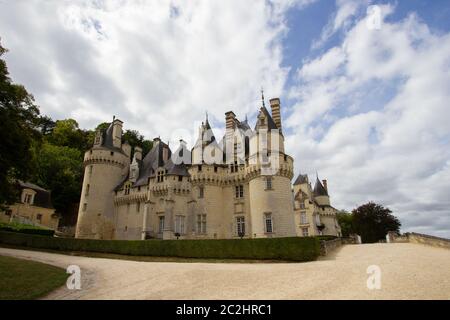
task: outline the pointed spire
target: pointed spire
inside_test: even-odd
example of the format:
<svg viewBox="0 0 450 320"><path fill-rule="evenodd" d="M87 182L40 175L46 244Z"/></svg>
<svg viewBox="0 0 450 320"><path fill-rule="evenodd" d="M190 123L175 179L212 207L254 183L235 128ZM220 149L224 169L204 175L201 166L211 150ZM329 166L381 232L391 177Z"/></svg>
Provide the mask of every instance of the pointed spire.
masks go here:
<svg viewBox="0 0 450 320"><path fill-rule="evenodd" d="M317 169L316 172L316 180L313 192L315 196L328 196L328 192L326 188L323 185L319 179L318 176Z"/></svg>
<svg viewBox="0 0 450 320"><path fill-rule="evenodd" d="M261 94L262 102L262 106L265 107L264 91L263 87L262 86L261 89Z"/></svg>
<svg viewBox="0 0 450 320"><path fill-rule="evenodd" d="M206 122L208 122L208 113L209 112L205 111L206 117Z"/></svg>

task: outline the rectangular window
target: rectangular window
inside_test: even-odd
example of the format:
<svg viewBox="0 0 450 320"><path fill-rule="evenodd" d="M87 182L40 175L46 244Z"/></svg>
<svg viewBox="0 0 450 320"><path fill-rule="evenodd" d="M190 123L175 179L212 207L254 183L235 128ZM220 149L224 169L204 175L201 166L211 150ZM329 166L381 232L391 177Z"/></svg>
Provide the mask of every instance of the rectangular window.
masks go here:
<svg viewBox="0 0 450 320"><path fill-rule="evenodd" d="M238 198L243 198L244 196L244 186L242 185L238 185L240 186L235 186L235 197Z"/></svg>
<svg viewBox="0 0 450 320"><path fill-rule="evenodd" d="M265 229L266 233L271 233L273 232L273 228L272 215L271 213L266 213L265 216Z"/></svg>
<svg viewBox="0 0 450 320"><path fill-rule="evenodd" d="M32 204L32 195L30 194L25 194L24 201L24 203L31 204Z"/></svg>
<svg viewBox="0 0 450 320"><path fill-rule="evenodd" d="M163 216L159 216L159 227L158 231L161 235L163 233L164 229L165 217Z"/></svg>
<svg viewBox="0 0 450 320"><path fill-rule="evenodd" d="M271 190L272 188L272 177L266 177L266 190Z"/></svg>
<svg viewBox="0 0 450 320"><path fill-rule="evenodd" d="M159 171L157 174L157 180L158 184L159 182L163 182L164 180L164 171Z"/></svg>
<svg viewBox="0 0 450 320"><path fill-rule="evenodd" d="M203 198L204 196L204 187L199 187L199 198Z"/></svg>
<svg viewBox="0 0 450 320"><path fill-rule="evenodd" d="M88 196L89 194L90 189L90 185L88 184L87 183L86 188L85 196Z"/></svg>
<svg viewBox="0 0 450 320"><path fill-rule="evenodd" d="M309 233L308 228L304 227L306 228L302 228L302 235L305 237L309 236Z"/></svg>
<svg viewBox="0 0 450 320"><path fill-rule="evenodd" d="M198 214L197 217L197 233L201 234L205 234L206 232L206 214Z"/></svg>
<svg viewBox="0 0 450 320"><path fill-rule="evenodd" d="M182 182L183 178L183 176L178 176L178 181L181 182Z"/></svg>
<svg viewBox="0 0 450 320"><path fill-rule="evenodd" d="M316 225L321 225L320 217L319 214L316 214L315 217Z"/></svg>
<svg viewBox="0 0 450 320"><path fill-rule="evenodd" d="M202 171L202 165L198 165L198 171Z"/></svg>
<svg viewBox="0 0 450 320"><path fill-rule="evenodd" d="M300 215L300 223L303 224L307 224L308 222L306 212L301 212Z"/></svg>
<svg viewBox="0 0 450 320"><path fill-rule="evenodd" d="M175 232L180 234L184 234L185 232L185 217L180 215L177 215L175 218Z"/></svg>
<svg viewBox="0 0 450 320"><path fill-rule="evenodd" d="M136 212L140 212L140 202L137 202L136 205Z"/></svg>
<svg viewBox="0 0 450 320"><path fill-rule="evenodd" d="M93 166L91 164L89 167L89 175L92 175L93 170Z"/></svg>
<svg viewBox="0 0 450 320"><path fill-rule="evenodd" d="M83 206L83 211L86 211L87 209L87 203L84 203Z"/></svg>
<svg viewBox="0 0 450 320"><path fill-rule="evenodd" d="M124 193L125 195L129 195L130 193L131 188L131 184L129 183L128 182L125 186L125 190Z"/></svg>
<svg viewBox="0 0 450 320"><path fill-rule="evenodd" d="M216 166L214 166L214 172L217 173L218 171L218 167Z"/></svg>
<svg viewBox="0 0 450 320"><path fill-rule="evenodd" d="M37 214L37 219L40 223L42 220L42 214Z"/></svg>
<svg viewBox="0 0 450 320"><path fill-rule="evenodd" d="M245 217L237 217L236 220L236 231L238 236L246 235L245 234Z"/></svg>

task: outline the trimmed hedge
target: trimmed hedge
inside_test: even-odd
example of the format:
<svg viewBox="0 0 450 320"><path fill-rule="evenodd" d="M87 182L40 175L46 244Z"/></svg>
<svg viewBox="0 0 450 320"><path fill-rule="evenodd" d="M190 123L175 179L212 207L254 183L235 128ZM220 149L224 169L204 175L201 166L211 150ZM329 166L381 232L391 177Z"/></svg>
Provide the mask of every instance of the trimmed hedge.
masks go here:
<svg viewBox="0 0 450 320"><path fill-rule="evenodd" d="M0 231L5 231L21 233L32 234L46 236L53 236L55 232L54 230L41 228L30 225L21 224L13 223L5 224L7 223L0 223Z"/></svg>
<svg viewBox="0 0 450 320"><path fill-rule="evenodd" d="M264 238L260 239L204 240L137 240L133 241L121 240L95 240L49 237L0 231L0 242L5 244L45 249L68 251L78 251L108 253L141 256L149 256L195 258L234 259L255 259L305 261L315 260L320 254L320 244L318 239L313 237Z"/></svg>
<svg viewBox="0 0 450 320"><path fill-rule="evenodd" d="M319 235L321 236L316 236L316 238L322 241L328 241L333 240L338 238L337 236L329 235Z"/></svg>

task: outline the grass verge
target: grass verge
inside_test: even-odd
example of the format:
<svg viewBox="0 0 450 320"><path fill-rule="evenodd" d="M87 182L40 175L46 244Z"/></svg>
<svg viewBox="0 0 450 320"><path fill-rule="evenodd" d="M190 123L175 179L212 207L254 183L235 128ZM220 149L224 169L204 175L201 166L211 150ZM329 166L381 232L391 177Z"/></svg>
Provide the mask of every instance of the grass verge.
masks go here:
<svg viewBox="0 0 450 320"><path fill-rule="evenodd" d="M62 286L66 282L68 275L64 269L34 261L25 260L4 256L0 256L0 300L27 300L36 299L44 296L48 293L57 288Z"/></svg>

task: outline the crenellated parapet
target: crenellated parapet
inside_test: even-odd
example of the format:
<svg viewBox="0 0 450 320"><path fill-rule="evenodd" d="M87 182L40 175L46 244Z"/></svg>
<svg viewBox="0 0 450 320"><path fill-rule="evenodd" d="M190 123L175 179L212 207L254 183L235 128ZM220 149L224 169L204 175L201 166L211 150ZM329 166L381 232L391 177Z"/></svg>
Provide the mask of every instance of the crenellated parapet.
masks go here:
<svg viewBox="0 0 450 320"><path fill-rule="evenodd" d="M116 166L122 169L129 165L129 161L128 157L124 154L118 151L114 152L114 151L105 150L91 149L85 153L84 157L84 161L83 163L85 167L89 165L96 164L103 164L107 165Z"/></svg>
<svg viewBox="0 0 450 320"><path fill-rule="evenodd" d="M125 204L130 203L144 202L147 200L147 196L146 192L140 193L134 193L126 195L116 196L114 199L114 203L117 205Z"/></svg>

